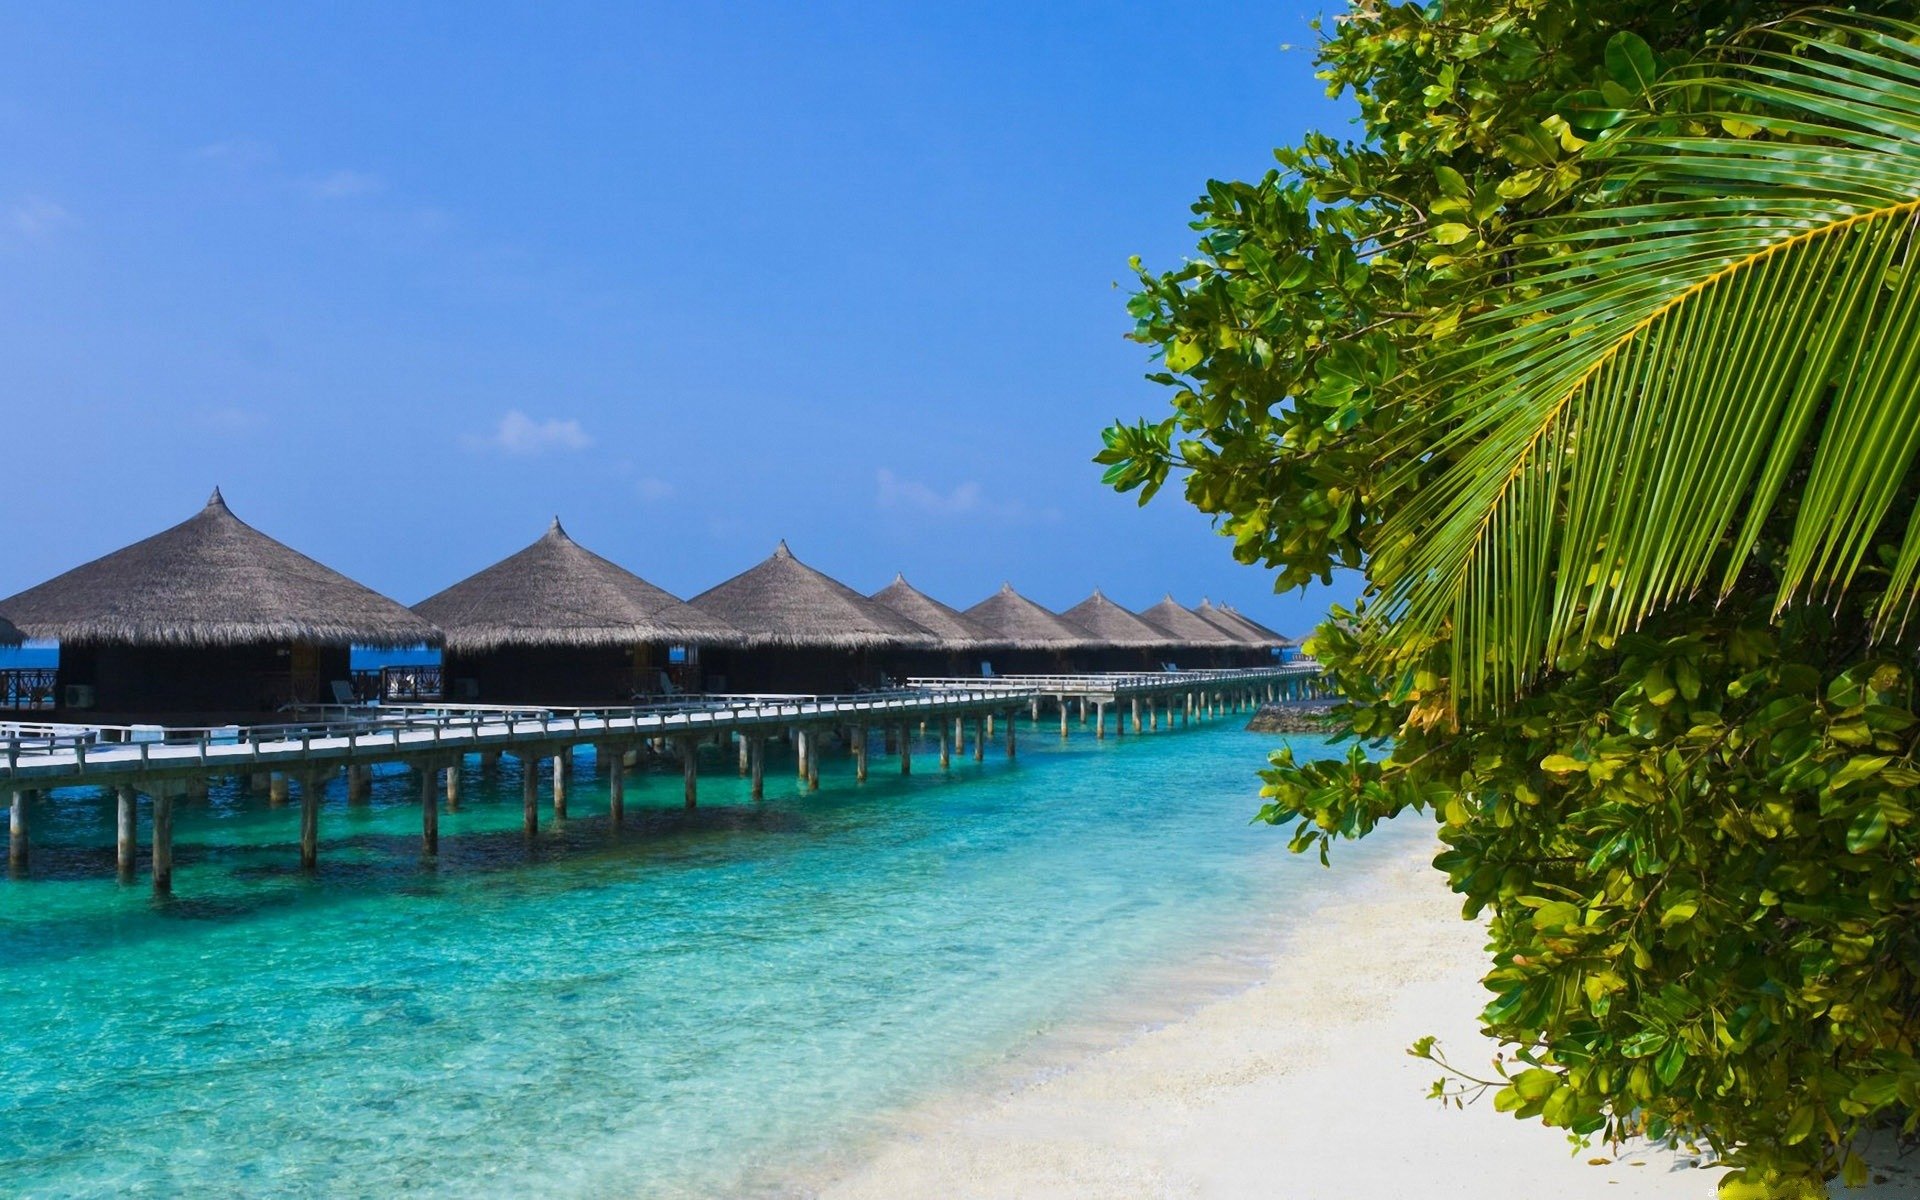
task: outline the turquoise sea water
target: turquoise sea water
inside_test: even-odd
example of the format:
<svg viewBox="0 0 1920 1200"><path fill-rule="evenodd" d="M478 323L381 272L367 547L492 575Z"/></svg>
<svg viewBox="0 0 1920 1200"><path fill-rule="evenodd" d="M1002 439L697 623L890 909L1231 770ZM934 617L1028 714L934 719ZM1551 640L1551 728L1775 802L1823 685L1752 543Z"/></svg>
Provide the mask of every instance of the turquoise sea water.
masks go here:
<svg viewBox="0 0 1920 1200"><path fill-rule="evenodd" d="M155 906L146 886L112 879L112 806L87 793L62 793L34 810L32 876L0 887L0 1195L731 1195L771 1188L870 1132L878 1115L953 1085L1119 993L1145 972L1314 902L1338 877L1285 854L1281 832L1247 823L1257 804L1252 773L1277 739L1240 732L1241 717L1214 726L1103 742L1023 728L1019 759L959 760L945 776L923 746L907 779L876 755L872 780L859 787L844 756L826 758L819 793L798 793L788 764L769 760L768 801L754 806L727 762L706 763L699 811L681 810L677 770L629 786L629 825L617 836L604 820L605 792L583 751L563 830L545 812L537 843L522 840L517 766L508 758L491 782L469 761L461 812L443 813L438 864L421 864L415 786L399 771L380 776L372 804L349 808L337 783L321 815L321 866L313 878L297 871L298 803L278 808L222 790L177 810L175 901Z"/></svg>

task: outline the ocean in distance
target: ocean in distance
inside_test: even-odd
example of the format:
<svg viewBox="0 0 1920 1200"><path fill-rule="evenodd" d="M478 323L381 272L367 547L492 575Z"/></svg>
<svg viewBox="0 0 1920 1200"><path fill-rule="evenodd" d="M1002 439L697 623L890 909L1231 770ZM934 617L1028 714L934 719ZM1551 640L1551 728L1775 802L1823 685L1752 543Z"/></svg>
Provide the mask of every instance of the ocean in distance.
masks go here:
<svg viewBox="0 0 1920 1200"><path fill-rule="evenodd" d="M1114 1003L1151 972L1305 910L1334 892L1339 874L1285 853L1283 832L1247 823L1257 806L1255 770L1279 739L1244 733L1239 715L1175 732L1061 743L1051 717L1020 723L1020 757L959 758L944 775L924 745L908 778L876 753L871 781L858 786L843 754L824 759L820 792L799 791L788 759L769 758L768 800L755 806L727 762L704 763L699 810L681 809L677 769L628 785L628 826L616 835L604 818L606 792L584 751L562 829L547 818L533 847L521 838L519 771L510 757L489 780L468 760L461 811L442 814L439 863L421 865L417 793L398 768L380 775L371 804L348 807L337 784L322 813L320 870L310 878L297 870L298 809L223 790L177 808L175 901L156 907L144 883L114 883L112 805L84 792L62 793L35 808L32 877L0 883L0 1052L10 1067L0 1098L0 1195L700 1196L768 1192L871 1136L888 1114L1003 1065L1023 1047ZM1384 836L1348 852L1349 860L1392 851Z"/></svg>

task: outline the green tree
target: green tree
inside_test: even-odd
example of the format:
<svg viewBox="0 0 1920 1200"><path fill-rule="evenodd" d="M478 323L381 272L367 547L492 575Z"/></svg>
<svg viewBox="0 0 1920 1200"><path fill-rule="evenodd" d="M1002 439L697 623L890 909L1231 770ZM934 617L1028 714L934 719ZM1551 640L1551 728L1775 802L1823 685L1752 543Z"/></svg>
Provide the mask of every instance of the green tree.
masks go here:
<svg viewBox="0 0 1920 1200"><path fill-rule="evenodd" d="M1341 713L1359 737L1393 739L1388 757L1298 764L1282 753L1267 774L1265 819L1293 824L1295 849L1320 851L1410 808L1434 815L1447 848L1435 861L1494 936L1486 1025L1515 1055L1495 1103L1583 1135L1700 1137L1740 1166L1728 1194L1799 1195L1865 1171L1852 1142L1865 1123L1920 1114L1920 832L1910 806L1919 777L1909 609L1920 568L1920 327L1913 235L1920 196L1920 39L1911 3L1810 22L1771 4L1479 3L1355 7L1321 46L1328 86L1358 97L1364 137L1356 143L1310 134L1258 183L1213 183L1195 208L1201 253L1178 272L1141 275L1136 336L1161 352L1174 413L1107 431L1108 481L1148 498L1177 470L1192 504L1217 515L1241 560L1271 565L1284 588L1351 566L1367 571L1367 603L1321 629L1311 645L1349 698Z"/></svg>

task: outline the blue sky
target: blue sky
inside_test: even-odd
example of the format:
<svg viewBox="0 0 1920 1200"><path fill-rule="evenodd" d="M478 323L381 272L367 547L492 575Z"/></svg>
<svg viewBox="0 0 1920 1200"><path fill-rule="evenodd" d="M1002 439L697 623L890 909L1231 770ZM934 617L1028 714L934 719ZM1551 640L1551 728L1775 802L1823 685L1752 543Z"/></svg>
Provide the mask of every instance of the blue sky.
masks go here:
<svg viewBox="0 0 1920 1200"><path fill-rule="evenodd" d="M1266 573L1235 564L1206 519L1171 497L1143 510L1102 488L1090 459L1106 421L1163 409L1143 348L1125 340L1128 254L1170 267L1193 245L1187 207L1209 177L1259 174L1277 142L1348 120L1312 76L1310 6L1189 3L550 5L533 10L449 4L18 6L0 17L0 352L9 369L0 432L15 479L0 491L2 596L192 515L216 482L242 519L409 604L524 545L558 512L578 540L685 596L759 561L784 536L802 558L867 591L902 571L926 590L964 607L1008 580L1045 604L1067 606L1098 585L1125 604L1214 596L1292 631L1309 627L1329 595L1273 597Z"/></svg>

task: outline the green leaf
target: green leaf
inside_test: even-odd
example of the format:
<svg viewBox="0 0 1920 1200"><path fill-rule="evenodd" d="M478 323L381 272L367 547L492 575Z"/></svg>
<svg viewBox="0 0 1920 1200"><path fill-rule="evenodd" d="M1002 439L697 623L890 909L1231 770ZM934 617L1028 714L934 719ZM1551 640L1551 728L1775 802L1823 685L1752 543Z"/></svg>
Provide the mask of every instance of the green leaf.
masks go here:
<svg viewBox="0 0 1920 1200"><path fill-rule="evenodd" d="M1453 222L1435 225L1430 232L1433 240L1444 245L1450 245L1462 242L1475 235L1473 229L1465 224Z"/></svg>
<svg viewBox="0 0 1920 1200"><path fill-rule="evenodd" d="M1651 89L1659 74L1658 62L1649 44L1637 34L1623 30L1612 37L1605 46L1604 59L1607 72L1615 82L1637 94L1644 94Z"/></svg>
<svg viewBox="0 0 1920 1200"><path fill-rule="evenodd" d="M1885 809L1876 804L1861 812L1849 826L1846 836L1846 845L1849 852L1856 854L1868 853L1880 846L1885 839L1888 829L1888 818Z"/></svg>

